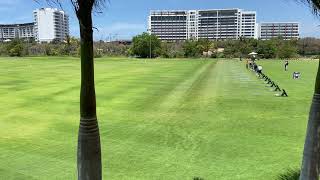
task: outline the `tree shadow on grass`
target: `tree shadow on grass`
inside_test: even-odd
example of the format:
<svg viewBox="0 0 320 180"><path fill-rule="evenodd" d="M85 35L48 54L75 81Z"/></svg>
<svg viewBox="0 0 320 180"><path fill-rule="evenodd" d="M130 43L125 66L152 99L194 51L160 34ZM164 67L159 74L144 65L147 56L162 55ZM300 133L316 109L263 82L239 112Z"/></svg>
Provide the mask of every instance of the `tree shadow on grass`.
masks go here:
<svg viewBox="0 0 320 180"><path fill-rule="evenodd" d="M276 180L299 180L300 174L300 170L298 169L290 169L288 170L284 173L279 175Z"/></svg>

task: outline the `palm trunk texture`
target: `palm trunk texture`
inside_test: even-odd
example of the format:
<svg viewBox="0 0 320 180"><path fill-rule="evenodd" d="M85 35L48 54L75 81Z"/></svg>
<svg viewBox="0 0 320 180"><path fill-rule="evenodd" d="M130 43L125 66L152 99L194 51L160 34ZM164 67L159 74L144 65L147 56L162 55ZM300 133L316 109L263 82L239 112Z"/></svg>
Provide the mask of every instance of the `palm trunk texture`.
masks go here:
<svg viewBox="0 0 320 180"><path fill-rule="evenodd" d="M306 137L303 156L302 167L301 171L300 180L318 180L319 178L319 170L320 136L320 68L319 66L317 77L316 79L315 90L309 115L309 119L308 124Z"/></svg>
<svg viewBox="0 0 320 180"><path fill-rule="evenodd" d="M93 49L93 40L92 9L92 5L83 6L79 6L77 14L79 21L80 26L81 48L81 82L80 105L80 122L78 138L78 150L77 154L78 176L78 180L102 180L102 175L101 150L99 129L98 124L96 113L96 99L95 95L94 72Z"/></svg>

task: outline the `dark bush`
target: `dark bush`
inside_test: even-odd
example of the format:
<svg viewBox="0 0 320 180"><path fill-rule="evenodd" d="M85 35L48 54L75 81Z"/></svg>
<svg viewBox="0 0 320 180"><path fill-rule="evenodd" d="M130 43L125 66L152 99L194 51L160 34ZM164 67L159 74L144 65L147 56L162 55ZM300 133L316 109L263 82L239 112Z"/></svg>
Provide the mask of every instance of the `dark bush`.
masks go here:
<svg viewBox="0 0 320 180"><path fill-rule="evenodd" d="M288 170L284 174L280 174L277 179L278 180L299 180L300 175L300 171L299 169L295 170L290 169Z"/></svg>

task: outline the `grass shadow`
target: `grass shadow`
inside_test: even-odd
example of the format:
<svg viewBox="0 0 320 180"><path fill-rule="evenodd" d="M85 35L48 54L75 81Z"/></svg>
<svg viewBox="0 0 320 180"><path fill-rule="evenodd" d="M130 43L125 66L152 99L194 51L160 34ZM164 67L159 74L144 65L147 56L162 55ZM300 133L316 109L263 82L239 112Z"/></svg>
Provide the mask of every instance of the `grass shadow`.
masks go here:
<svg viewBox="0 0 320 180"><path fill-rule="evenodd" d="M288 170L284 173L279 175L276 180L299 180L300 174L300 170L298 169L290 169Z"/></svg>

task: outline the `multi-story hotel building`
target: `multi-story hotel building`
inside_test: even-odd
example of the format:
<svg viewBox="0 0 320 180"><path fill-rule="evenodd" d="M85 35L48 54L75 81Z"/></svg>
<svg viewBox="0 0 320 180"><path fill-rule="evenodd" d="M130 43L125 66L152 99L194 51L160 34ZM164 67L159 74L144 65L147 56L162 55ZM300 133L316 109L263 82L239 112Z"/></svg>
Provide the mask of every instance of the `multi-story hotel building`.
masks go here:
<svg viewBox="0 0 320 180"><path fill-rule="evenodd" d="M34 11L33 10L33 14L35 25L35 37L36 41L41 42L50 42L55 39L61 41L65 40L65 39L69 34L69 18L67 14L63 11L53 8L42 8Z"/></svg>
<svg viewBox="0 0 320 180"><path fill-rule="evenodd" d="M69 34L69 19L67 14L63 11L59 11L58 9L50 8L41 8L33 11L34 22L32 23L14 24L0 25L0 41L4 41L13 39L18 38L20 39L35 38L36 41L41 42L50 42L55 39L60 41L64 41Z"/></svg>
<svg viewBox="0 0 320 180"><path fill-rule="evenodd" d="M186 11L152 11L150 16L149 17L149 32L156 35L162 40L166 40L170 41L171 40L180 41L184 40L189 39L191 35L192 35L191 30L195 31L198 29L194 27L190 27L191 23L187 24L188 20L190 22L191 17L195 18L194 17ZM194 26L197 24L193 24Z"/></svg>
<svg viewBox="0 0 320 180"><path fill-rule="evenodd" d="M240 36L247 38L258 38L258 27L256 21L256 12L254 11L242 11L240 14L240 23L239 27L240 32Z"/></svg>
<svg viewBox="0 0 320 180"><path fill-rule="evenodd" d="M149 32L158 36L161 40L170 41L178 41L190 39L199 39L203 38L213 40L238 39L242 36L248 38L257 38L256 16L256 12L252 11L244 11L240 9L214 9L212 10L179 10L173 10L151 11L149 18Z"/></svg>
<svg viewBox="0 0 320 180"><path fill-rule="evenodd" d="M34 38L34 23L25 23L21 24L9 24L5 25L5 24L0 25L0 41L10 40L13 39L17 38L22 39Z"/></svg>
<svg viewBox="0 0 320 180"><path fill-rule="evenodd" d="M271 22L267 23L260 23L259 26L259 38L263 40L270 40L268 39L279 37L284 39L285 40L298 39L299 37L299 23L293 22Z"/></svg>

